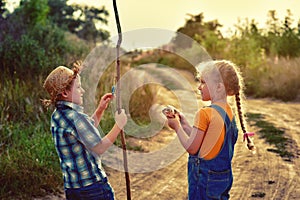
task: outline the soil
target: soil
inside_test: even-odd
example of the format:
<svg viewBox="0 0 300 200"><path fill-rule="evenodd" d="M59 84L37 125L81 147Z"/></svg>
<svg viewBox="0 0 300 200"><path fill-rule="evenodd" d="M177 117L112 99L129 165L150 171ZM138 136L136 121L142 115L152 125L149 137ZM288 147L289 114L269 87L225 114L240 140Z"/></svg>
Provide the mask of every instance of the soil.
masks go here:
<svg viewBox="0 0 300 200"><path fill-rule="evenodd" d="M232 162L234 181L230 194L232 200L251 199L282 200L300 199L300 162L299 158L300 146L300 137L299 133L300 123L300 103L285 103L274 101L267 99L252 99L247 101L248 107L248 112L255 113L259 113L265 116L265 120L273 124L278 128L284 129L286 137L294 141L290 151L296 156L291 161L287 161L275 153L267 150L273 147L266 143L264 139L260 138L258 132L254 137L254 142L257 150L256 154L252 154L245 146L240 137L236 145L234 158ZM150 173L134 174L130 174L132 200L138 200L152 199L167 200L171 199L182 200L187 200L187 153L185 153L175 162L165 168ZM109 179L115 191L116 199L126 199L126 191L124 174L114 170L108 169ZM161 148L161 143L164 136L171 133L159 134L151 139L146 141L143 147L149 151L153 151L156 147ZM250 130L256 132L260 130L256 127L250 125Z"/></svg>
<svg viewBox="0 0 300 200"><path fill-rule="evenodd" d="M254 141L257 150L255 155L246 148L241 136L239 138L235 148L235 154L232 162L234 181L230 194L232 200L250 199L285 200L300 199L300 161L299 156L300 148L300 102L285 103L268 99L247 99L247 112L262 114L265 118L264 120L274 124L275 127L283 129L286 137L293 141L289 147L294 156L291 160L286 160L275 153L267 150L273 147L266 143L259 135L259 128L251 124L248 129L257 133L254 137ZM173 199L180 200L187 200L187 153L185 153L174 162L166 167L152 172L142 173L130 173L131 199L136 200L169 200ZM142 146L144 151L149 152L154 151L161 148L176 136L170 129L163 129L162 132L150 138L144 139L131 139L126 141L132 145L137 144ZM126 199L126 187L124 173L110 168L106 168L109 180L114 190L116 199L121 200ZM52 195L42 198L55 200L64 199L64 193L56 196Z"/></svg>

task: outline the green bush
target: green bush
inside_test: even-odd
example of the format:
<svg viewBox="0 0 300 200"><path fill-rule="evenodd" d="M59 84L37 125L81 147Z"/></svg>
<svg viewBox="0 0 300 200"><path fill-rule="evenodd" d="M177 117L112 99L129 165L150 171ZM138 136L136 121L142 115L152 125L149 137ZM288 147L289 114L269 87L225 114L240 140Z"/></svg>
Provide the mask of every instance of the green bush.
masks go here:
<svg viewBox="0 0 300 200"><path fill-rule="evenodd" d="M40 102L40 98L44 97L44 92L41 87L41 79L36 80L26 81L18 79L5 79L4 75L1 75L0 94L0 118L1 122L0 129L0 169L1 173L0 180L2 184L0 191L0 199L10 199L15 196L23 199L29 198L35 195L43 195L50 191L54 192L62 187L61 172L60 172L58 159L55 151L49 127L50 112L43 109Z"/></svg>
<svg viewBox="0 0 300 200"><path fill-rule="evenodd" d="M1 44L0 52L2 59L1 68L2 71L11 77L13 77L16 72L21 76L27 76L36 71L38 73L40 72L39 67L46 65L48 59L45 55L45 51L42 46L39 45L38 42L27 35L22 35L20 40L15 41L11 36L7 36Z"/></svg>
<svg viewBox="0 0 300 200"><path fill-rule="evenodd" d="M0 54L2 58L2 61L0 66L1 70L12 78L16 76L23 79L27 79L38 74L42 74L45 75L55 67L59 65L67 65L79 59L82 59L88 52L88 46L82 41L76 41L76 36L68 35L63 31L55 26L48 25L50 26L36 27L31 33L22 35L19 40L14 40L11 36L7 36L0 45Z"/></svg>
<svg viewBox="0 0 300 200"><path fill-rule="evenodd" d="M62 182L60 169L58 159L54 147L49 129L49 123L42 123L38 121L32 124L10 123L2 124L0 128L0 136L1 140L0 153L0 169L1 173L0 180L2 184L0 191L0 199L10 199L13 197L17 197L23 199L28 199L37 196L44 195L50 192L57 192L62 186Z"/></svg>

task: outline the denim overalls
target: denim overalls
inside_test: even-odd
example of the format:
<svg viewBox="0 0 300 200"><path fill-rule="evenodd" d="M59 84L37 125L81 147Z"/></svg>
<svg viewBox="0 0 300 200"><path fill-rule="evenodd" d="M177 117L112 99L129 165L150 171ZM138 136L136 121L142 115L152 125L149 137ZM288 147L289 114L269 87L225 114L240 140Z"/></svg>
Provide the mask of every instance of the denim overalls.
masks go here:
<svg viewBox="0 0 300 200"><path fill-rule="evenodd" d="M221 200L229 199L229 192L231 188L233 180L232 170L231 165L231 161L233 156L234 150L234 146L236 142L238 135L238 131L234 118L231 122L225 111L219 106L213 104L209 106L217 110L224 120L226 127L226 131L223 145L218 155L214 158L210 160L206 160L197 156L199 155L189 155L188 164L188 181L189 185L188 196L189 200L196 200L219 199L223 199Z"/></svg>

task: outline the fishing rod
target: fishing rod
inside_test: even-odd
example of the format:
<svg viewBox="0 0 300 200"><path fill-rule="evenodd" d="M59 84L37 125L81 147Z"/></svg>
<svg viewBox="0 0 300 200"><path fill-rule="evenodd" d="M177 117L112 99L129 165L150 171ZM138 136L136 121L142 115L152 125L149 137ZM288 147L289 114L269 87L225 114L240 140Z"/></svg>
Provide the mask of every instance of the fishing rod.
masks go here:
<svg viewBox="0 0 300 200"><path fill-rule="evenodd" d="M122 40L122 33L121 28L118 11L117 7L116 0L113 0L113 5L115 16L118 33L118 39L116 47L117 52L116 59L116 70L117 74L116 79L117 84L116 87L116 93L117 109L118 113L121 113L121 109L120 92L120 61L119 57L120 52L120 48ZM125 135L123 129L122 129L120 134L121 136L121 140L123 152L123 158L124 170L126 182L127 200L131 200L130 180L128 169L127 153L126 146Z"/></svg>

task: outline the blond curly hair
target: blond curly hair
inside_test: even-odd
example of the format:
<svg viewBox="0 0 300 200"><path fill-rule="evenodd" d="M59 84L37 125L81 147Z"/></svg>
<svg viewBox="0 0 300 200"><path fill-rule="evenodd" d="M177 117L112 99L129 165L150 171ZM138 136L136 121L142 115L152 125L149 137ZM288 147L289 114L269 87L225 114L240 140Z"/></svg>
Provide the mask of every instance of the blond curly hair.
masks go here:
<svg viewBox="0 0 300 200"><path fill-rule="evenodd" d="M244 120L244 114L242 106L242 101L244 98L243 92L244 88L244 81L238 66L231 62L226 60L214 60L216 61L211 61L203 63L201 63L196 67L198 71L203 76L210 80L211 82L216 83L223 83L225 88L225 92L227 96L235 96L235 100L236 104L237 112L243 133L246 133L246 124Z"/></svg>

